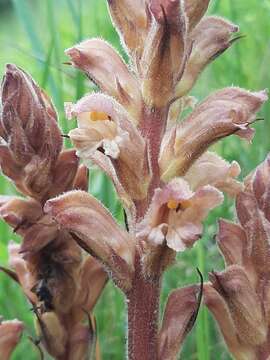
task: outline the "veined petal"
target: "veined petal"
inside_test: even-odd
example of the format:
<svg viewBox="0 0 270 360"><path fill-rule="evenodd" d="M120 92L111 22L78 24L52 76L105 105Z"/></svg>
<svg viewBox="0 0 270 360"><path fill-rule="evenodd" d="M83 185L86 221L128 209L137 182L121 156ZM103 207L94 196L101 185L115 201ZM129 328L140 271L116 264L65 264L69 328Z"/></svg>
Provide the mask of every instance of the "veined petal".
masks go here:
<svg viewBox="0 0 270 360"><path fill-rule="evenodd" d="M231 164L214 153L209 151L205 153L197 160L194 163L183 178L189 183L190 187L194 190L200 187L208 184L213 186L233 197L243 190L243 184L236 180L235 178L238 177L241 171L239 164L235 160Z"/></svg>
<svg viewBox="0 0 270 360"><path fill-rule="evenodd" d="M95 332L97 330L91 324L91 328L89 325L83 325L79 323L73 328L69 341L70 347L69 351L68 360L84 360L93 359L100 360L97 352L96 345L96 336ZM93 322L92 317L90 317L90 321Z"/></svg>
<svg viewBox="0 0 270 360"><path fill-rule="evenodd" d="M0 217L4 219L9 225L16 229L16 232L23 235L28 227L32 224L36 223L38 219L42 216L42 208L40 204L36 201L31 199L25 199L17 197L14 197L5 201L3 201L0 207Z"/></svg>
<svg viewBox="0 0 270 360"><path fill-rule="evenodd" d="M243 344L254 346L262 345L267 339L268 325L264 318L264 311L260 299L251 284L247 276L243 267L236 265L232 265L225 270L223 273L212 273L210 279L215 289L218 291L225 301L228 307L237 331L238 336Z"/></svg>
<svg viewBox="0 0 270 360"><path fill-rule="evenodd" d="M219 229L217 237L218 245L224 257L227 266L232 265L244 265L245 260L245 256L247 252L247 240L245 232L241 226L227 221L222 218L219 222Z"/></svg>
<svg viewBox="0 0 270 360"><path fill-rule="evenodd" d="M269 221L270 221L270 198L269 200L270 192L270 155L268 155L264 162L258 166L253 177L252 178L252 189L254 193L258 206L260 209L264 214L265 218Z"/></svg>
<svg viewBox="0 0 270 360"><path fill-rule="evenodd" d="M140 59L143 49L147 32L150 25L150 18L148 8L148 0L107 0L112 20L115 26L119 33L120 37L123 41L123 44L126 46L127 52L130 52L135 64Z"/></svg>
<svg viewBox="0 0 270 360"><path fill-rule="evenodd" d="M138 236L146 237L153 244L160 245L166 240L167 246L176 251L182 251L191 246L201 236L203 228L202 221L207 215L209 211L218 205L223 201L223 196L218 190L210 186L205 186L199 189L194 194L190 189L187 182L180 178L176 178L162 188L156 190L148 212L146 216L138 226L137 230Z"/></svg>
<svg viewBox="0 0 270 360"><path fill-rule="evenodd" d="M8 321L0 321L0 348L1 360L9 360L11 356L13 351L17 345L21 337L24 328L23 323L17 320L10 320Z"/></svg>
<svg viewBox="0 0 270 360"><path fill-rule="evenodd" d="M35 295L31 290L35 284L35 280L29 271L27 267L27 264L22 255L20 252L20 245L15 243L10 242L8 247L9 257L9 264L11 268L15 271L23 291L27 297L32 303L36 303L37 299Z"/></svg>
<svg viewBox="0 0 270 360"><path fill-rule="evenodd" d="M43 345L51 356L56 357L63 356L65 353L68 340L68 334L67 330L61 322L60 318L58 317L57 313L53 312L54 311L49 311L37 316L36 326L38 335L41 337Z"/></svg>
<svg viewBox="0 0 270 360"><path fill-rule="evenodd" d="M176 88L176 96L181 97L188 93L194 85L201 73L207 65L215 59L233 44L234 41L231 38L232 34L238 31L238 27L235 25L221 18L215 17L204 17L190 34L190 40L192 43L192 50L188 60L182 77ZM198 0L194 1L198 4ZM206 1L201 1L202 3Z"/></svg>
<svg viewBox="0 0 270 360"><path fill-rule="evenodd" d="M193 112L184 120L178 124L171 131L171 136L162 144L159 161L163 181L168 181L176 176L183 176L194 162L210 145L223 138L232 134L238 135L249 140L251 139L251 134L249 126L255 119L256 113L267 99L266 91L252 93L239 88L228 88L219 91L210 96L200 104L196 106ZM171 161L167 160L171 157Z"/></svg>
<svg viewBox="0 0 270 360"><path fill-rule="evenodd" d="M138 82L132 73L131 73L121 57L108 43L100 39L90 39L82 42L67 50L66 53L71 59L73 65L86 73L89 78L97 84L102 91L113 97L129 111L132 116L131 119L137 123L141 109L141 96Z"/></svg>
<svg viewBox="0 0 270 360"><path fill-rule="evenodd" d="M159 335L159 341L158 348L159 346L158 360L172 360L176 359L177 355L180 351L185 338L192 328L194 320L194 316L198 309L198 286L191 286L185 288L179 289L172 292L169 296L166 306L162 323L162 326Z"/></svg>
<svg viewBox="0 0 270 360"><path fill-rule="evenodd" d="M85 160L91 160L95 161L95 154L97 150L105 156L109 157L119 180L125 190L132 199L141 199L145 198L151 177L148 161L146 144L143 138L135 127L129 120L128 115L122 107L111 98L101 94L93 94L84 97L79 102L69 109L70 115L77 116L79 128L71 130L70 135L80 157Z"/></svg>
<svg viewBox="0 0 270 360"><path fill-rule="evenodd" d="M75 235L75 239L85 250L94 255L102 261L102 263L112 271L116 280L122 282L124 286L129 287L133 269L134 247L134 242L125 231L118 226L109 212L93 196L81 191L73 191L67 193L47 202L44 210L52 215L62 228L66 229Z"/></svg>
<svg viewBox="0 0 270 360"><path fill-rule="evenodd" d="M253 347L246 344L242 343L238 336L238 334L234 323L229 309L225 301L221 295L217 292L209 282L204 285L204 302L209 309L212 313L214 317L218 324L224 338L229 350L232 354L237 360L257 360L256 352Z"/></svg>
<svg viewBox="0 0 270 360"><path fill-rule="evenodd" d="M76 151L74 149L70 150L66 150L61 152L56 163L56 165L53 171L53 185L50 190L48 197L49 198L56 196L59 194L72 189L73 184L75 176L76 176L79 165L79 159L76 155Z"/></svg>
<svg viewBox="0 0 270 360"><path fill-rule="evenodd" d="M143 82L142 87L143 97L146 103L150 106L154 106L158 108L166 106L174 96L174 89L177 82L181 76L187 56L186 39L187 31L186 20L182 1L176 0L149 0L149 7L154 18L146 40L146 44L140 64L140 71Z"/></svg>
<svg viewBox="0 0 270 360"><path fill-rule="evenodd" d="M188 19L189 32L193 29L203 16L207 10L210 0L184 0L185 7L185 11Z"/></svg>
<svg viewBox="0 0 270 360"><path fill-rule="evenodd" d="M270 223L265 217L262 211L258 207L256 200L253 194L248 192L242 192L237 196L236 203L236 207L237 215L241 225L244 229L248 240L248 245L247 249L248 255L252 260L258 276L265 274L269 272L267 263L268 264L270 260L270 245L269 241L270 231Z"/></svg>
<svg viewBox="0 0 270 360"><path fill-rule="evenodd" d="M91 256L87 256L81 268L81 274L80 289L78 293L78 297L76 302L76 306L81 309L88 312L92 312L93 309L102 291L108 280L108 276L101 265L96 259Z"/></svg>

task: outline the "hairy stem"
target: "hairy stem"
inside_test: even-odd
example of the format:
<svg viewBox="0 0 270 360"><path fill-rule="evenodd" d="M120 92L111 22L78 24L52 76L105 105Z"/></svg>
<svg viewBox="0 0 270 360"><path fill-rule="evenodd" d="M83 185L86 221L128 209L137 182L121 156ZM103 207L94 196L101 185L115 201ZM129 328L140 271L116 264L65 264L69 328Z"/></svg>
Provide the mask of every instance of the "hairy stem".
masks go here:
<svg viewBox="0 0 270 360"><path fill-rule="evenodd" d="M160 297L160 277L153 279L145 279L142 271L139 256L137 256L134 280L132 290L127 294L128 312L128 355L129 360L157 360L158 338L159 301Z"/></svg>
<svg viewBox="0 0 270 360"><path fill-rule="evenodd" d="M137 215L137 220L143 217L150 203L154 193L155 189L161 185L160 174L159 166L158 161L161 143L166 127L168 112L168 108L158 109L155 108L151 109L145 107L143 115L142 126L141 124L140 130L143 136L147 142L148 146L150 161L150 165L152 173L152 179L149 187L147 199L136 203Z"/></svg>

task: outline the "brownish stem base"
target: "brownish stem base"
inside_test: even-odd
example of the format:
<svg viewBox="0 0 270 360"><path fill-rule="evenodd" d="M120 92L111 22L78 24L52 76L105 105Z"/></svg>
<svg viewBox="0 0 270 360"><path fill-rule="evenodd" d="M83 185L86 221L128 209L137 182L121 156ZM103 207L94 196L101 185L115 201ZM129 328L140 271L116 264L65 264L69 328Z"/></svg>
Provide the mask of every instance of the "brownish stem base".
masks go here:
<svg viewBox="0 0 270 360"><path fill-rule="evenodd" d="M159 309L160 287L160 278L152 280L148 280L143 277L142 274L139 263L137 261L137 267L132 290L127 294L128 310L128 360L157 360L158 356L157 352L158 346L158 331Z"/></svg>

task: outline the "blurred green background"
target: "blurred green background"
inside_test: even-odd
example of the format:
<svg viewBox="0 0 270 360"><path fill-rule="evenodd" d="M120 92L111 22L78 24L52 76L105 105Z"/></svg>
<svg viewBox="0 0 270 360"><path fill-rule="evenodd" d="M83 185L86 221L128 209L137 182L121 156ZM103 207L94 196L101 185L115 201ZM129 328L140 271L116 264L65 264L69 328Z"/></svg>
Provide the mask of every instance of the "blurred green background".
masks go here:
<svg viewBox="0 0 270 360"><path fill-rule="evenodd" d="M118 37L112 26L107 12L105 0L0 0L0 73L3 74L5 64L9 62L17 64L27 70L52 97L59 112L63 133L67 132L75 123L66 123L63 112L63 101L74 101L83 94L94 89L93 85L78 72L63 64L66 60L64 49L85 38L97 36L105 38L121 51ZM270 70L269 66L270 50L270 0L212 0L209 12L229 19L240 26L241 34L246 35L205 71L192 93L200 100L212 91L221 87L233 85L255 90L266 88L270 86ZM198 265L207 280L207 273L213 269L222 269L223 261L217 250L214 239L217 217L224 217L230 219L234 217L233 204L231 200L226 199L224 205L211 214L205 225L205 234L202 240L191 250L179 255L177 263L166 274L163 286L162 299L162 308L169 292L174 288L197 282L196 268ZM109 283L95 311L97 319L103 359L125 359L125 330L126 326L125 305L121 293ZM255 125L257 131L253 144L248 144L236 137L227 138L215 146L215 150L228 160L238 160L243 170L243 177L264 158L270 148L270 105L266 104L260 115L266 120L259 122ZM230 359L212 319L206 309L202 308L197 322L185 345L181 358L187 360ZM7 319L18 318L26 323L28 333L34 335L31 311L19 288L2 274L0 274L0 313ZM91 192L102 200L121 222L120 206L107 179L101 173L93 172L91 176ZM31 360L40 359L35 349L31 355L29 351L31 347L26 334L13 356L13 360L27 359ZM14 239L14 234L1 222L0 263L7 264L7 252L6 245L10 239ZM2 194L12 193L14 189L2 176L0 180L0 189Z"/></svg>

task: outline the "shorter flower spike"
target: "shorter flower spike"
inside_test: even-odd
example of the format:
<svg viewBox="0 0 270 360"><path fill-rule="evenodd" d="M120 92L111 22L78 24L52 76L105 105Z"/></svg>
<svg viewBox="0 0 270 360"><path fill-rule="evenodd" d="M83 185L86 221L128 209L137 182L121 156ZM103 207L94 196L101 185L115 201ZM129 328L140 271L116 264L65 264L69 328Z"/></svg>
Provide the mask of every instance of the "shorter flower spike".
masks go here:
<svg viewBox="0 0 270 360"><path fill-rule="evenodd" d="M20 340L24 327L22 323L21 322L17 320L5 321L0 320L0 356L1 360L10 360L11 358L12 353Z"/></svg>

